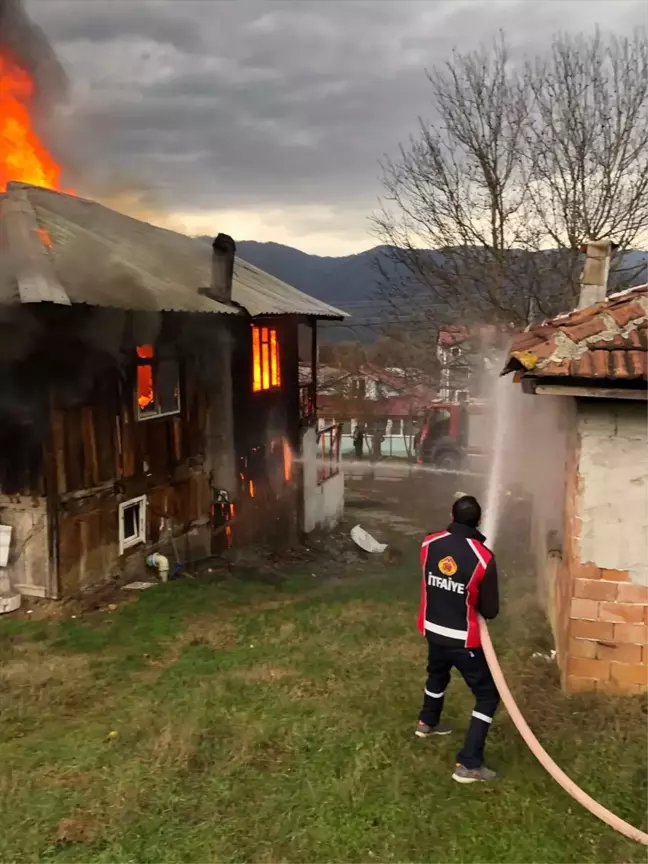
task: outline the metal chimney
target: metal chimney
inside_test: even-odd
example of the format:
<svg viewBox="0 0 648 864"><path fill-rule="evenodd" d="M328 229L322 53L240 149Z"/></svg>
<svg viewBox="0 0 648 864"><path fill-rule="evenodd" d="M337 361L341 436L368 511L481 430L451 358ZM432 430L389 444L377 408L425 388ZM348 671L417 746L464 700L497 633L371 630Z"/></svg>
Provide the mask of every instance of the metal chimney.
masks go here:
<svg viewBox="0 0 648 864"><path fill-rule="evenodd" d="M208 294L211 298L219 302L230 303L232 299L232 289L233 273L236 245L232 237L219 232L212 244L212 267L211 282Z"/></svg>
<svg viewBox="0 0 648 864"><path fill-rule="evenodd" d="M605 300L607 293L607 288L611 256L617 246L608 239L587 241L580 249L585 253L586 258L581 279L581 287L578 308L582 309Z"/></svg>

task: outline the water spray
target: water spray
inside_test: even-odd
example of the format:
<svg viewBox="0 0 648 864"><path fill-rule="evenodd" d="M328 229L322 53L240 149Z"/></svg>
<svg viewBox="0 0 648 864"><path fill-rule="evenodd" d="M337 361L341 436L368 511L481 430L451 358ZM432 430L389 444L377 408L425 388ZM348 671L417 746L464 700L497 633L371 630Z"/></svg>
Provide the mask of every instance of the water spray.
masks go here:
<svg viewBox="0 0 648 864"><path fill-rule="evenodd" d="M608 810L577 786L562 770L544 749L529 727L521 713L506 683L491 640L485 620L479 615L479 623L482 646L489 666L500 695L516 728L535 757L555 781L575 800L595 816L617 831L635 842L648 846L648 834L634 827ZM482 529L491 547L495 541L502 507L503 476L507 451L508 415L514 388L514 383L502 377L497 382L494 402L495 408L495 422L493 460L488 485L485 506L485 516Z"/></svg>

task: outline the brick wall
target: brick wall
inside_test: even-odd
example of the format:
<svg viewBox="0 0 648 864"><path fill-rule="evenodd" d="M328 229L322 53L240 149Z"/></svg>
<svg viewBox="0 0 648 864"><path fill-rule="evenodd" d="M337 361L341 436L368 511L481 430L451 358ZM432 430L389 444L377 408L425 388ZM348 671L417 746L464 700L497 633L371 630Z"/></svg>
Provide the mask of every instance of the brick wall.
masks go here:
<svg viewBox="0 0 648 864"><path fill-rule="evenodd" d="M588 482L605 483L605 473L618 469L613 461L594 466L598 474L594 479L587 473L594 470L590 460L583 460L581 438L576 429L568 452L564 515L565 525L563 559L558 569L553 597L554 632L563 682L567 690L573 692L587 690L633 694L648 690L648 587L634 583L628 570L608 569L590 561L582 561L583 535L583 502L585 487ZM623 500L615 501L614 484L610 482L608 489L610 504L624 518L623 531L640 531L643 514L632 508L624 508Z"/></svg>
<svg viewBox="0 0 648 864"><path fill-rule="evenodd" d="M580 520L578 509L579 492L578 487L578 465L580 450L578 434L575 427L568 441L565 475L565 498L563 514L564 522L562 561L556 565L556 582L553 594L554 609L553 614L553 624L554 635L563 684L566 684L569 655L571 604L573 593L573 574L579 571L579 554Z"/></svg>
<svg viewBox="0 0 648 864"><path fill-rule="evenodd" d="M631 584L628 572L600 569L588 564L581 565L572 570L573 595L571 600L568 655L566 669L566 684L569 691L594 690L632 694L642 692L648 688L648 648L647 644L648 622L648 587Z"/></svg>

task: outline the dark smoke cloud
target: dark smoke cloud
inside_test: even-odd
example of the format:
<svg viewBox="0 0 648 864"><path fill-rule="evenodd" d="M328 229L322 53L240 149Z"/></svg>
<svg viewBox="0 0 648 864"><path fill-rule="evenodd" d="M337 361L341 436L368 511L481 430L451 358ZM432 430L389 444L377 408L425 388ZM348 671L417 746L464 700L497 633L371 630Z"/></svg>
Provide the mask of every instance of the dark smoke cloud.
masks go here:
<svg viewBox="0 0 648 864"><path fill-rule="evenodd" d="M68 80L65 72L42 29L29 18L21 0L0 0L0 51L9 54L16 64L28 72L35 82L39 98L47 104L62 101L67 96Z"/></svg>

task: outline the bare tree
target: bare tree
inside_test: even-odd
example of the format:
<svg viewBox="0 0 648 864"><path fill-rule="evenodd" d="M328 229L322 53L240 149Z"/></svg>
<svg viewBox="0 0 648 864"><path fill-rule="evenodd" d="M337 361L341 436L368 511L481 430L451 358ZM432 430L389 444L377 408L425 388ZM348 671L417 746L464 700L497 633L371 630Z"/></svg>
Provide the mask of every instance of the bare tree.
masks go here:
<svg viewBox="0 0 648 864"><path fill-rule="evenodd" d="M433 125L420 121L419 132L395 160L387 159L382 166L385 196L374 222L375 232L386 247L387 263L381 264L382 292L400 316L437 320L484 318L517 324L573 306L581 265L581 244L587 239L609 236L618 244L617 267L624 263L623 253L634 245L648 224L648 53L645 31L637 31L631 39L604 39L598 32L590 37L557 37L548 56L515 64L502 34L489 49L463 55L455 51L447 64L428 73L437 121Z"/></svg>
<svg viewBox="0 0 648 864"><path fill-rule="evenodd" d="M611 237L623 252L632 247L648 229L648 45L645 32L637 31L631 39L604 39L598 31L590 38L560 36L553 43L551 57L526 63L526 76L534 98L534 110L530 127L530 149L532 156L527 213L536 223L538 232L559 248L579 249L585 239Z"/></svg>

